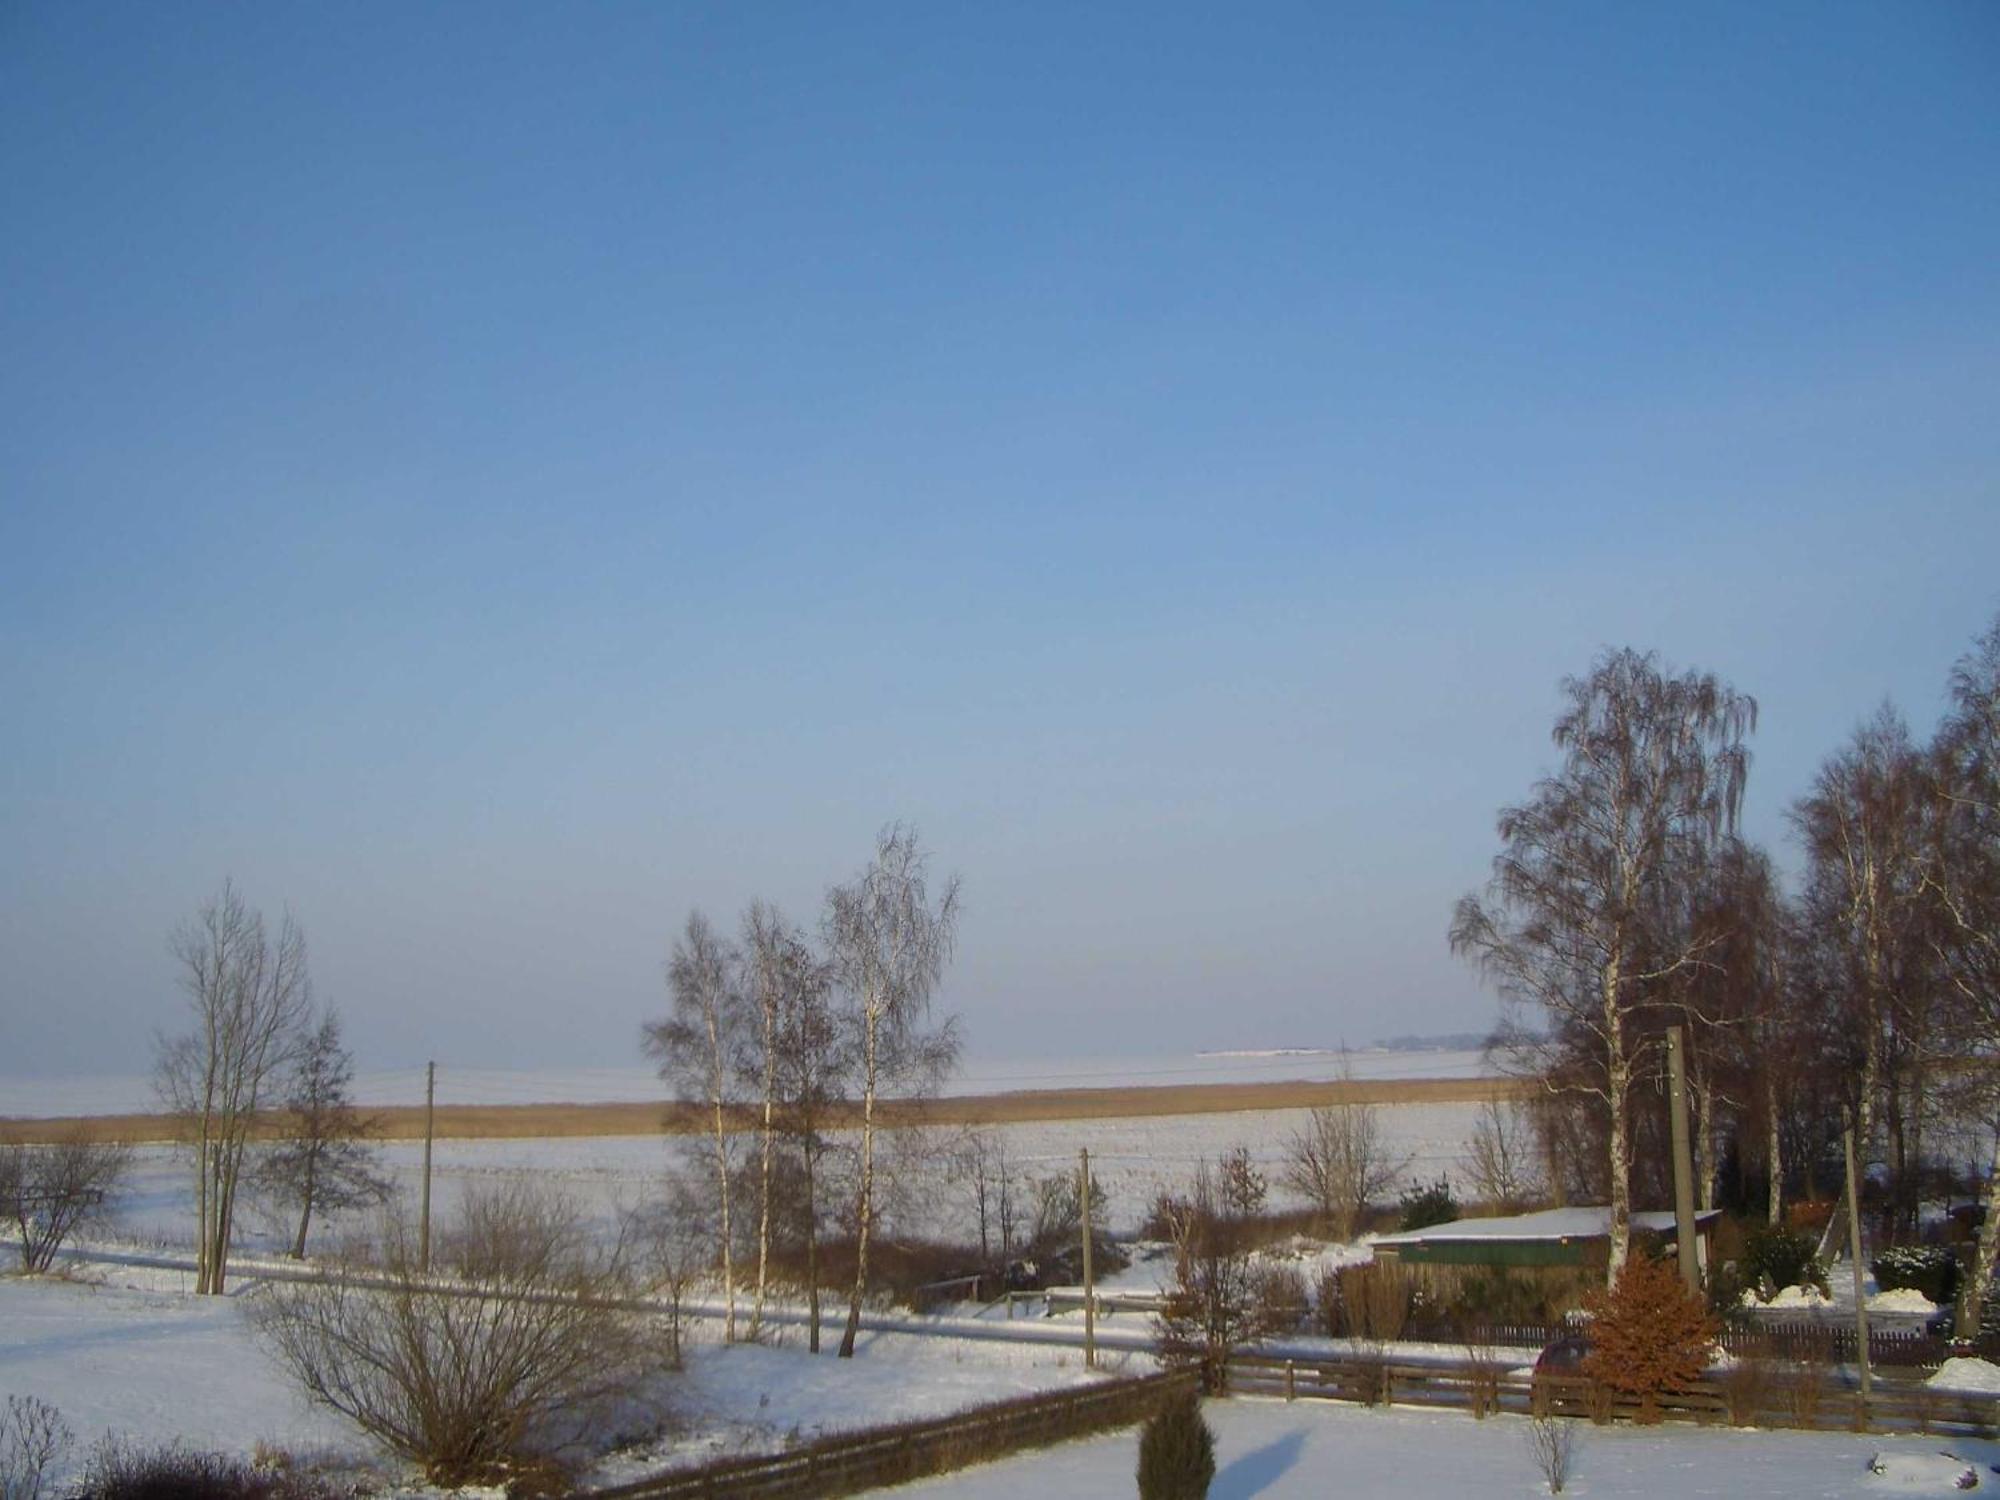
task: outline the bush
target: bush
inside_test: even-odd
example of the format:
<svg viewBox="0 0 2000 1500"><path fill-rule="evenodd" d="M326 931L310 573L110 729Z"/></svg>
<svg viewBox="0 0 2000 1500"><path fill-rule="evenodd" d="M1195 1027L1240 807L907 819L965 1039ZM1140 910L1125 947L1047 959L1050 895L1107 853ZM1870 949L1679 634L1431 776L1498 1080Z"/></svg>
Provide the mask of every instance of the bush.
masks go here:
<svg viewBox="0 0 2000 1500"><path fill-rule="evenodd" d="M1686 1289L1673 1265L1640 1252L1630 1256L1611 1290L1592 1292L1585 1304L1593 1316L1590 1333L1592 1347L1584 1362L1584 1372L1609 1389L1639 1397L1641 1422L1658 1421L1658 1396L1665 1391L1686 1387L1703 1374L1718 1328L1699 1295Z"/></svg>
<svg viewBox="0 0 2000 1500"><path fill-rule="evenodd" d="M320 1476L293 1470L260 1469L233 1457L183 1448L179 1443L147 1450L116 1439L106 1439L93 1453L75 1500L333 1500L346 1493Z"/></svg>
<svg viewBox="0 0 2000 1500"><path fill-rule="evenodd" d="M1400 1230L1411 1231L1455 1221L1460 1215L1459 1205L1453 1196L1446 1176L1440 1175L1434 1182L1414 1184L1400 1195Z"/></svg>
<svg viewBox="0 0 2000 1500"><path fill-rule="evenodd" d="M1250 1275L1250 1290L1254 1323L1260 1332L1265 1335L1296 1331L1306 1318L1309 1302L1304 1276L1296 1266L1260 1260L1253 1265Z"/></svg>
<svg viewBox="0 0 2000 1500"><path fill-rule="evenodd" d="M1213 1436L1191 1391L1174 1395L1145 1425L1140 1436L1137 1475L1139 1500L1205 1500L1215 1472Z"/></svg>
<svg viewBox="0 0 2000 1500"><path fill-rule="evenodd" d="M46 1493L53 1493L53 1471L62 1463L73 1443L73 1434L55 1407L36 1398L10 1395L0 1413L0 1500L38 1500Z"/></svg>
<svg viewBox="0 0 2000 1500"><path fill-rule="evenodd" d="M406 1222L392 1216L380 1251L327 1280L271 1288L258 1312L259 1331L310 1396L347 1416L389 1451L422 1464L434 1484L503 1483L556 1450L589 1435L593 1420L660 1363L636 1317L621 1306L633 1289L622 1265L591 1250L581 1217L568 1202L518 1184L466 1196L455 1227L442 1237L431 1276L420 1273L417 1246Z"/></svg>
<svg viewBox="0 0 2000 1500"><path fill-rule="evenodd" d="M1948 1307L1955 1301L1961 1268L1953 1251L1941 1246L1903 1246L1884 1250L1870 1264L1880 1291L1908 1288L1918 1291L1934 1303Z"/></svg>
<svg viewBox="0 0 2000 1500"><path fill-rule="evenodd" d="M1795 1285L1816 1287L1824 1294L1828 1290L1825 1270L1815 1254L1816 1239L1807 1231L1766 1226L1750 1231L1746 1236L1741 1270L1746 1283L1765 1295Z"/></svg>

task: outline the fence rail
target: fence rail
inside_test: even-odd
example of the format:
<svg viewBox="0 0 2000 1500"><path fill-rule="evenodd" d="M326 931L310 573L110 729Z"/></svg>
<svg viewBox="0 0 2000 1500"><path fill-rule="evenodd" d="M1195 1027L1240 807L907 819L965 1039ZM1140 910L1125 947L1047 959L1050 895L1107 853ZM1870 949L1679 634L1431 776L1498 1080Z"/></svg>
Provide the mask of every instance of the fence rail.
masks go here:
<svg viewBox="0 0 2000 1500"><path fill-rule="evenodd" d="M1175 1372L1109 1381L1079 1389L1025 1397L942 1418L839 1435L777 1455L726 1460L693 1469L680 1469L635 1482L585 1492L574 1500L703 1500L726 1496L736 1500L818 1500L900 1483L1088 1433L1130 1425L1149 1417L1174 1391L1195 1388L1192 1373Z"/></svg>
<svg viewBox="0 0 2000 1500"><path fill-rule="evenodd" d="M1238 1355L1226 1366L1230 1393L1348 1401L1362 1404L1460 1408L1482 1415L1496 1411L1588 1417L1594 1421L1635 1420L1647 1415L1637 1398L1620 1395L1583 1375L1531 1375L1488 1362L1412 1365L1363 1358L1293 1359ZM1812 1366L1782 1370L1749 1361L1721 1379L1706 1379L1656 1398L1657 1419L1744 1426L1951 1433L1991 1436L2000 1428L2000 1396L1939 1391L1918 1383L1880 1384L1867 1400L1823 1369Z"/></svg>
<svg viewBox="0 0 2000 1500"><path fill-rule="evenodd" d="M1717 1341L1733 1356L1840 1364L1854 1362L1858 1343L1855 1327L1849 1322L1786 1320L1725 1327ZM1969 1352L2000 1363L2000 1338L1988 1336L1968 1346L1922 1328L1883 1328L1870 1327L1870 1360L1876 1367L1894 1369L1933 1369L1954 1354ZM1437 1331L1435 1341L1476 1347L1538 1349L1575 1328L1562 1323L1509 1323ZM1404 1337L1421 1337L1419 1330L1406 1328Z"/></svg>

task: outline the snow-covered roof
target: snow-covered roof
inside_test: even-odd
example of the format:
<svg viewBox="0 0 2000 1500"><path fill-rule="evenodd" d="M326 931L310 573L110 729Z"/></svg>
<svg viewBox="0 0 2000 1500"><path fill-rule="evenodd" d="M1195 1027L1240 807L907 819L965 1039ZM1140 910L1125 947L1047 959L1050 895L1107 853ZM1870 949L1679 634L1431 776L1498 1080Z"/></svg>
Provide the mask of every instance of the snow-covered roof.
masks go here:
<svg viewBox="0 0 2000 1500"><path fill-rule="evenodd" d="M1376 1237L1377 1246L1446 1241L1506 1240L1543 1240L1552 1241L1608 1237L1610 1229L1609 1206L1580 1206L1509 1216L1463 1219L1422 1229ZM1629 1215L1633 1231L1668 1234L1675 1230L1675 1215L1670 1211L1643 1211ZM1719 1211L1712 1210L1696 1214L1697 1223L1706 1224L1717 1217Z"/></svg>

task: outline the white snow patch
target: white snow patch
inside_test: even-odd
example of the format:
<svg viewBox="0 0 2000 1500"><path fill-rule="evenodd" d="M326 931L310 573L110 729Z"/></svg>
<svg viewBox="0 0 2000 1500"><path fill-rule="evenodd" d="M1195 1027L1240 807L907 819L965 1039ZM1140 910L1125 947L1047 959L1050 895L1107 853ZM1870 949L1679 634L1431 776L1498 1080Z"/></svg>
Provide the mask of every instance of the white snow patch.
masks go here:
<svg viewBox="0 0 2000 1500"><path fill-rule="evenodd" d="M1985 1359L1961 1356L1947 1359L1925 1383L1931 1387L1969 1392L2000 1394L2000 1367Z"/></svg>
<svg viewBox="0 0 2000 1500"><path fill-rule="evenodd" d="M1960 1491L1980 1488L1979 1467L1952 1453L1877 1452L1869 1461L1867 1472L1877 1488L1895 1491L1934 1494L1949 1490Z"/></svg>
<svg viewBox="0 0 2000 1500"><path fill-rule="evenodd" d="M1939 1310L1938 1305L1913 1288L1897 1288L1871 1295L1866 1303L1870 1311L1890 1313L1933 1314Z"/></svg>

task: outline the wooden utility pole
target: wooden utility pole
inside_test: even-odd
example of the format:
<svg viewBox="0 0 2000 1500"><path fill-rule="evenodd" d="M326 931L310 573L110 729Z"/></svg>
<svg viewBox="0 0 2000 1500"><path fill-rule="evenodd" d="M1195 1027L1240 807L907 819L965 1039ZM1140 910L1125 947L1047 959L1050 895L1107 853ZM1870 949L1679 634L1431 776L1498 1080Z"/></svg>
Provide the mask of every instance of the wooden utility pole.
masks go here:
<svg viewBox="0 0 2000 1500"><path fill-rule="evenodd" d="M1861 1212L1858 1191L1857 1149L1851 1111L1844 1110L1845 1183L1849 1226L1849 1244L1854 1287L1861 1423L1864 1428L1867 1422L1867 1406L1871 1393L1871 1370L1864 1272L1862 1256Z"/></svg>
<svg viewBox="0 0 2000 1500"><path fill-rule="evenodd" d="M1095 1369L1095 1319L1090 1198L1091 1183L1087 1148L1080 1148L1080 1194L1082 1237L1082 1267L1084 1294L1084 1353L1086 1367Z"/></svg>
<svg viewBox="0 0 2000 1500"><path fill-rule="evenodd" d="M426 1098L426 1120L420 1212L420 1270L426 1274L430 1271L432 1162L434 1133L434 1098L435 1064L434 1060L427 1063Z"/></svg>
<svg viewBox="0 0 2000 1500"><path fill-rule="evenodd" d="M1676 1233L1679 1270L1689 1292L1700 1292L1700 1273L1696 1234L1695 1199L1686 1102L1684 1028L1677 1025L1667 1028L1667 1052L1670 1096L1669 1104Z"/></svg>

